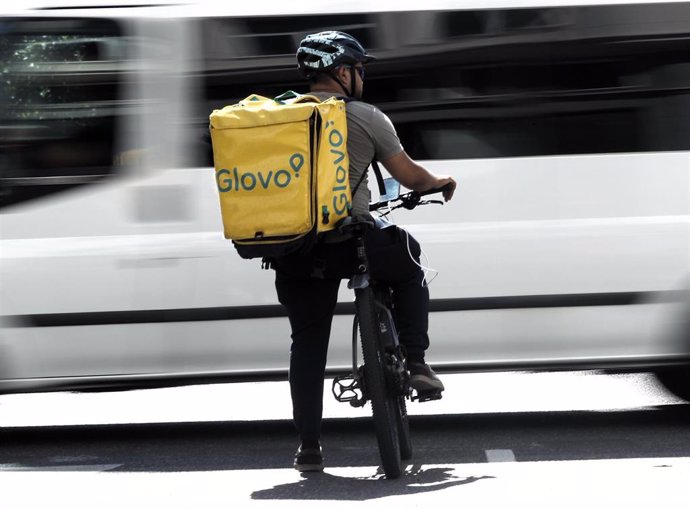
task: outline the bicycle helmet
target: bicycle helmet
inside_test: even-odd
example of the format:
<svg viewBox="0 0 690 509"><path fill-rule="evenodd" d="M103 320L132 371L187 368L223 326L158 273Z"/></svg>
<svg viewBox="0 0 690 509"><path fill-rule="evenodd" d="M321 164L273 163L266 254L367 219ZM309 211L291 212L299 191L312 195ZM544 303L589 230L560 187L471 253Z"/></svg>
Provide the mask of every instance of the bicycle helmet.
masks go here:
<svg viewBox="0 0 690 509"><path fill-rule="evenodd" d="M367 63L372 61L376 58L369 55L361 44L353 37L346 33L337 31L325 31L319 33L307 35L301 42L296 55L300 74L308 79L319 73L328 72L340 65L353 65L359 63Z"/></svg>

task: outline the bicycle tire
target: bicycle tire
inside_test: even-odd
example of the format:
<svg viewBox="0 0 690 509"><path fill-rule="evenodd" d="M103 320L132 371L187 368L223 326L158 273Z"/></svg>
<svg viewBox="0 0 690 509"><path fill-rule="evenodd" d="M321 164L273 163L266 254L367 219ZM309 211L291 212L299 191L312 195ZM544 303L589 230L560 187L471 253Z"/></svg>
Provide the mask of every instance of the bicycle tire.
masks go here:
<svg viewBox="0 0 690 509"><path fill-rule="evenodd" d="M409 420L406 409L405 397L399 395L397 403L396 415L400 446L400 454L402 460L408 460L412 458L413 452L409 424Z"/></svg>
<svg viewBox="0 0 690 509"><path fill-rule="evenodd" d="M413 455L408 414L404 395L399 394L396 400L392 402L394 408L398 430L400 447L400 453L402 461L411 459ZM400 387L402 382L397 376L392 375L389 371L386 376L390 376L389 387ZM379 320L386 320L389 318L382 316L384 314L379 303L376 303L377 316ZM374 296L379 299L379 302L385 302L385 298L383 298L374 290ZM404 357L400 357L397 362L404 362ZM404 355L402 351L398 351L398 355Z"/></svg>
<svg viewBox="0 0 690 509"><path fill-rule="evenodd" d="M364 372L367 394L371 404L374 424L383 470L387 479L394 479L400 477L402 470L402 464L400 443L399 424L400 415L397 395L390 394L386 381L384 353L380 344L378 322L373 293L370 288L357 289L355 302L359 321L359 326L364 362Z"/></svg>

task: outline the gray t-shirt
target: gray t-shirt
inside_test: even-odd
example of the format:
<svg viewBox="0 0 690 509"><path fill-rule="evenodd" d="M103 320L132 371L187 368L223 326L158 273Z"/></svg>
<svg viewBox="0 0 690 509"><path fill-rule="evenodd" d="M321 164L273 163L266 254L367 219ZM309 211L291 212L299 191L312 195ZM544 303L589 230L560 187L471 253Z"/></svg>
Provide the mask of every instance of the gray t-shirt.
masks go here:
<svg viewBox="0 0 690 509"><path fill-rule="evenodd" d="M373 105L356 100L346 102L347 122L347 147L350 164L349 171L350 186L353 191L362 176L366 172L372 160L382 161L401 153L403 149L392 122L386 115ZM370 194L368 187L368 179L365 175L353 199L352 210L354 215L368 214L369 210ZM324 100L334 95L332 93L319 92L310 94Z"/></svg>

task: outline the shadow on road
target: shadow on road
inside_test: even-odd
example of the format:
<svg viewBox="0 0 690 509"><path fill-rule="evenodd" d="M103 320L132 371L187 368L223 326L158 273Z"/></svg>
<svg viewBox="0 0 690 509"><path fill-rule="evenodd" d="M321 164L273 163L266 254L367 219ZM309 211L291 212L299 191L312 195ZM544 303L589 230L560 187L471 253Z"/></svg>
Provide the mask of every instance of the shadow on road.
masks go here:
<svg viewBox="0 0 690 509"><path fill-rule="evenodd" d="M460 485L470 484L482 480L495 478L491 476L482 476L458 477L453 474L453 469L436 467L426 468L421 465L413 465L397 480L387 480L380 472L372 477L349 477L336 475L325 472L303 473L300 481L276 486L272 488L252 493L251 498L255 500L328 500L361 501L400 495L407 495L437 491Z"/></svg>

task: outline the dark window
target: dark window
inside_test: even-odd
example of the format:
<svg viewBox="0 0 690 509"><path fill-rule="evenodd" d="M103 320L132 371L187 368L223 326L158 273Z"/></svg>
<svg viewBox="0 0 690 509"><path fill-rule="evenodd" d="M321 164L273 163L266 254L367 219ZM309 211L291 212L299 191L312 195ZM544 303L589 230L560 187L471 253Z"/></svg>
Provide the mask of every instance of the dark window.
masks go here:
<svg viewBox="0 0 690 509"><path fill-rule="evenodd" d="M312 16L202 20L207 37L205 79L206 102L199 107L199 127L206 128L210 111L256 92L270 97L289 89L306 92L308 86L296 75L294 54L298 41L309 31L333 29L353 32L379 58L366 69L365 98L390 116L408 153L418 159L509 157L574 154L690 150L690 4L670 4L494 10L391 13L371 13L359 16ZM219 53L212 28L243 45L227 47ZM212 164L209 150L199 163Z"/></svg>
<svg viewBox="0 0 690 509"><path fill-rule="evenodd" d="M366 16L343 14L328 16L306 16L239 18L215 18L202 20L200 31L203 37L202 56L204 60L205 94L208 106L212 109L240 100L256 90L265 95L278 95L290 87L305 87L297 71L295 56L299 43L305 35L320 31L338 29L352 34L369 47L374 43L370 36L376 28Z"/></svg>
<svg viewBox="0 0 690 509"><path fill-rule="evenodd" d="M114 165L119 93L123 55L118 26L109 20L53 19L5 19L0 21L0 60L3 85L0 90L0 206L5 206L94 181L113 172Z"/></svg>

